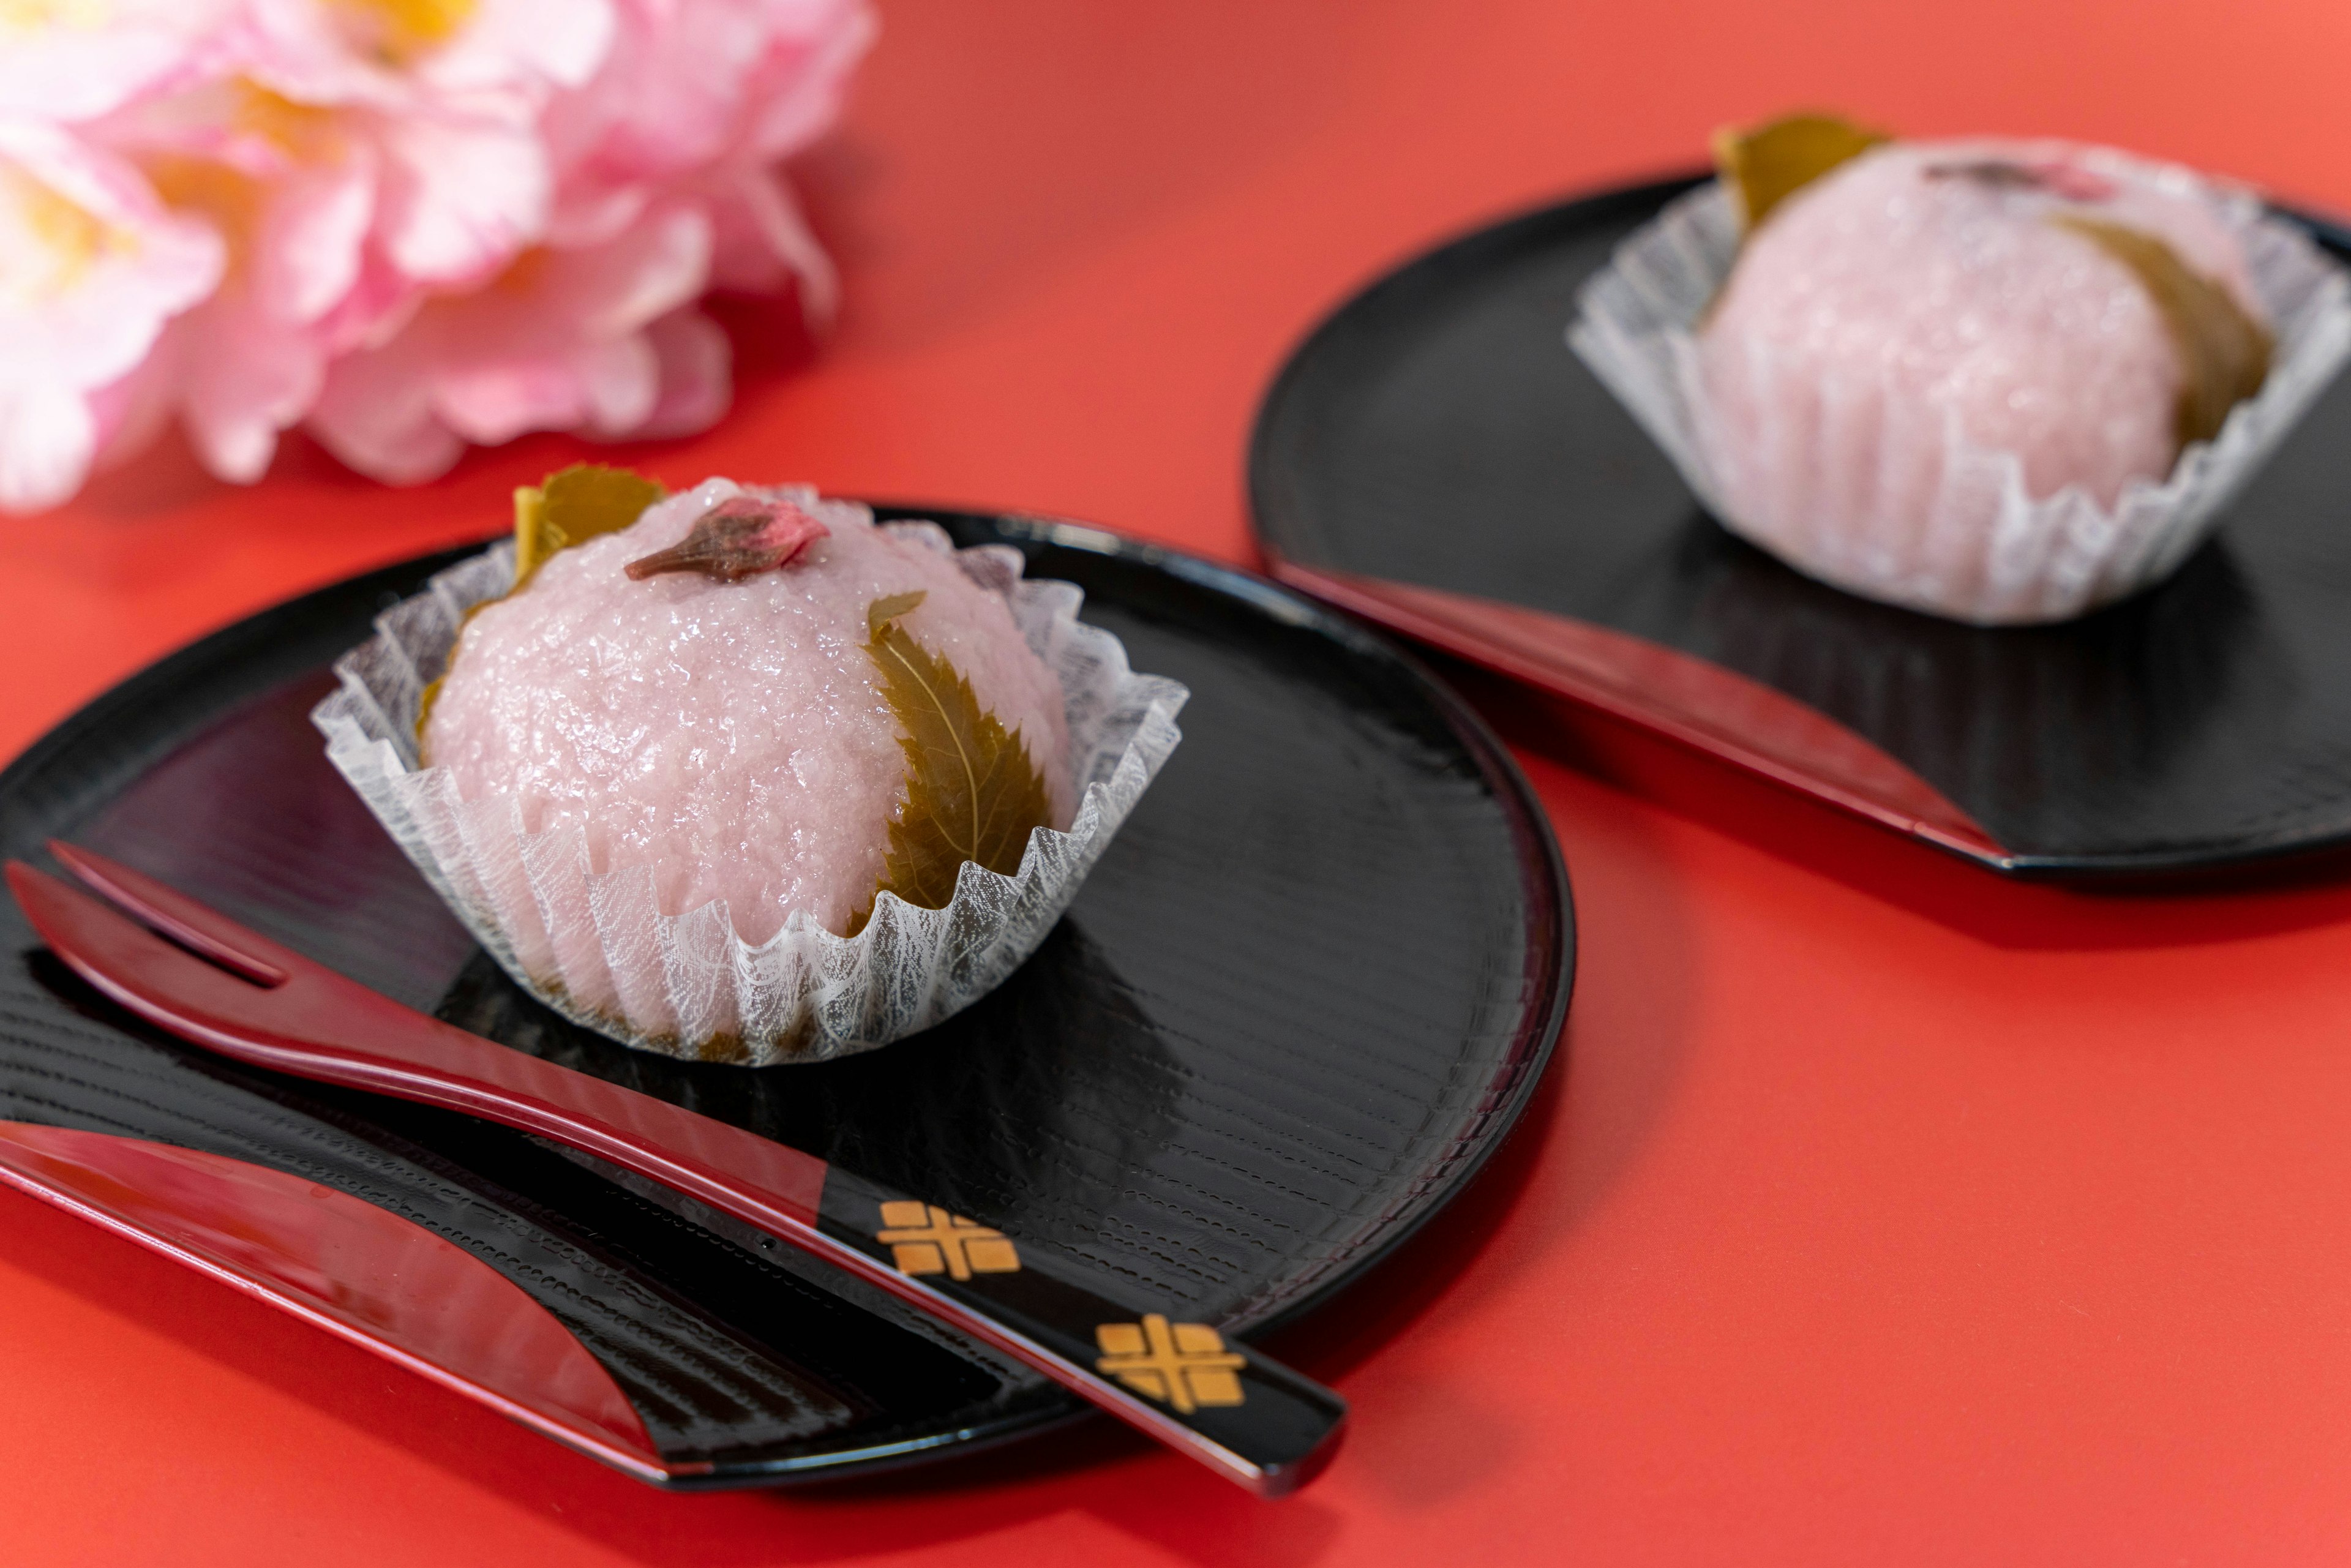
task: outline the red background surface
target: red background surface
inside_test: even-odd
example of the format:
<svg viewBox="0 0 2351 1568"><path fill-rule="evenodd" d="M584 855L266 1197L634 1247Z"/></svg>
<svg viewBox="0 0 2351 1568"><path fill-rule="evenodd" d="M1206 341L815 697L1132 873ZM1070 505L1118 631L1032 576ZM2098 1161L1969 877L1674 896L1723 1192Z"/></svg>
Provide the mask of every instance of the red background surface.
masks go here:
<svg viewBox="0 0 2351 1568"><path fill-rule="evenodd" d="M601 1469L397 1370L21 1197L0 1198L0 1557L30 1563L1019 1563L2341 1562L2351 1548L2351 888L2341 878L2199 895L2096 897L2013 886L1624 731L1477 685L1551 809L1575 881L1584 946L1567 1053L1511 1146L1447 1218L1334 1313L1275 1347L1354 1402L1350 1446L1307 1493L1270 1506L1106 1429L913 1479L818 1492L664 1496ZM674 483L720 471L868 493L1058 510L1230 560L1250 560L1239 465L1254 399L1318 312L1384 265L1464 226L1577 187L1689 162L1717 122L1823 102L1917 133L2001 129L2104 139L2241 175L2295 199L2351 209L2351 145L2341 112L2351 13L2336 0L2006 0L1876 6L1849 0L1310 4L1298 0L894 0L847 130L804 173L848 286L840 329L812 358L759 308L736 311L746 372L737 413L705 439L627 454ZM289 594L498 526L508 489L575 455L552 438L477 455L425 490L377 490L298 443L256 489L217 487L175 449L101 481L65 512L0 524L0 754L169 648Z"/></svg>

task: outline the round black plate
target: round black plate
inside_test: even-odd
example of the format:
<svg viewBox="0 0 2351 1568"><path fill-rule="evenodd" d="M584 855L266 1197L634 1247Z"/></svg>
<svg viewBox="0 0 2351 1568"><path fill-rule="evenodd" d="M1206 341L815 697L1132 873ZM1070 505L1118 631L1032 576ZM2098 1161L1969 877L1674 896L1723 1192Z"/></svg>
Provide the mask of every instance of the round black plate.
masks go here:
<svg viewBox="0 0 2351 1568"><path fill-rule="evenodd" d="M90 705L0 775L0 852L29 858L54 834L141 867L385 993L505 1040L764 1131L1180 1303L1203 1321L1249 1333L1305 1311L1353 1278L1455 1193L1502 1138L1534 1087L1563 1022L1573 967L1573 920L1555 843L1512 763L1471 715L1416 666L1362 627L1259 580L1068 524L884 507L943 521L960 543L1010 542L1040 575L1083 586L1087 619L1119 634L1136 666L1188 683L1185 740L1044 948L1000 990L949 1024L883 1051L819 1066L757 1070L677 1062L625 1051L540 1009L481 955L328 765L306 713L374 615L463 551L395 566L265 612L165 661ZM518 1134L448 1113L232 1067L146 1029L83 987L37 947L12 902L0 908L0 1114L213 1150L341 1187L446 1236L507 1274L575 1333L630 1395L665 1459L711 1461L716 1485L877 1467L1037 1428L1079 1409L1058 1388L934 1332L884 1297L787 1258L785 1267L716 1238Z"/></svg>
<svg viewBox="0 0 2351 1568"><path fill-rule="evenodd" d="M1673 468L1563 341L1578 287L1628 234L1695 181L1687 178L1593 195L1497 225L1407 264L1339 308L1292 357L1261 410L1251 462L1252 499L1262 540L1280 564L1451 591L1632 634L1774 687L1863 737L1930 784L1995 841L1980 857L2006 872L2087 874L2206 866L2351 841L2351 377L2329 391L2237 504L2222 532L2167 584L2076 622L2043 629L1978 630L1876 604L1818 584L1730 536L1701 510ZM2351 234L2299 218L2336 255L2351 254ZM1834 798L1834 779L1792 781Z"/></svg>

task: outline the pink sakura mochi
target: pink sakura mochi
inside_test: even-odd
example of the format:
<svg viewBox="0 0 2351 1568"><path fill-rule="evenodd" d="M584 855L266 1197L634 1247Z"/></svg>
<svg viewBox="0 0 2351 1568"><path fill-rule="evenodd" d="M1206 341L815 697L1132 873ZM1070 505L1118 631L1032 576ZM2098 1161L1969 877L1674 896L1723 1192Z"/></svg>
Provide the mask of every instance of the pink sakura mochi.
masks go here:
<svg viewBox="0 0 2351 1568"><path fill-rule="evenodd" d="M1923 507L1939 484L1948 434L2021 458L2027 492L2036 499L2075 486L2109 508L2131 479L2162 480L2180 449L2176 419L2186 369L2162 311L2135 271L2086 235L2053 219L2074 215L2141 232L2165 243L2185 267L2223 287L2255 322L2266 324L2241 246L2210 203L2184 184L2085 163L2064 143L1973 140L1886 144L1838 167L1785 199L1750 235L1699 337L1700 371L1728 481L1753 487L1795 481L1773 472L1800 449L1837 471L1803 476L1813 496L1909 497ZM1819 388L1816 416L1792 410L1790 386ZM1840 409L1879 428L1839 430ZM1791 431L1790 420L1819 418L1813 434Z"/></svg>
<svg viewBox="0 0 2351 1568"><path fill-rule="evenodd" d="M875 525L865 507L795 492L788 497L825 530L783 566L726 581L691 570L631 579L626 565L678 544L703 515L742 491L716 479L650 507L633 526L558 552L514 595L482 608L465 626L422 735L424 762L446 770L468 804L496 794L517 801L528 833L576 824L584 831L592 871L651 867L662 913L674 915L723 899L738 936L755 946L775 936L796 909L837 933L872 898L906 779L899 729L867 649L869 604L919 590L925 600L897 624L967 677L979 703L1014 732L1049 785L1055 826L1067 826L1073 805L1062 693L1055 676L1029 647L1002 595L972 580L930 525Z"/></svg>

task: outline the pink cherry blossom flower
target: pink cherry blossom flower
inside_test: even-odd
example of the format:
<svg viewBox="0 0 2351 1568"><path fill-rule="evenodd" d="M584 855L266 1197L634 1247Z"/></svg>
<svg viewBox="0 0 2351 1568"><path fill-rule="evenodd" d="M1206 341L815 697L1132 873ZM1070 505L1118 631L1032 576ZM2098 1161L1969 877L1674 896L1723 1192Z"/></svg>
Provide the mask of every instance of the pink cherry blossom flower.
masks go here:
<svg viewBox="0 0 2351 1568"><path fill-rule="evenodd" d="M108 431L95 395L132 372L152 349L167 319L205 296L223 269L222 245L206 226L168 213L134 170L54 126L0 120L0 507L21 510L53 505L78 489Z"/></svg>
<svg viewBox="0 0 2351 1568"><path fill-rule="evenodd" d="M0 8L0 116L68 124L104 114L142 93L203 72L233 11L234 0L14 0Z"/></svg>
<svg viewBox="0 0 2351 1568"><path fill-rule="evenodd" d="M389 261L406 276L430 285L463 284L487 277L543 234L553 193L553 174L538 121L554 91L584 86L611 52L614 18L609 0L249 0L255 19L251 80L282 100L332 112L344 137L371 150L380 182L375 236Z"/></svg>
<svg viewBox="0 0 2351 1568"><path fill-rule="evenodd" d="M237 78L182 95L112 123L111 140L140 161L159 193L177 210L206 220L227 245L228 263L216 292L172 324L150 370L206 465L224 477L248 482L265 471L281 432L298 422L316 400L330 354L361 337L373 322L402 308L415 287L379 273L368 287L368 238L377 213L381 162L372 145L332 110L296 104Z"/></svg>
<svg viewBox="0 0 2351 1568"><path fill-rule="evenodd" d="M834 277L777 165L831 125L873 27L868 0L0 0L0 131L1 164L0 239L0 507L37 507L71 492L97 452L126 450L174 417L215 475L247 483L265 472L283 432L305 422L348 463L383 478L411 482L444 471L465 448L547 428L606 437L683 434L713 423L728 405L729 344L693 301L708 287L797 290L812 317L831 309Z"/></svg>
<svg viewBox="0 0 2351 1568"><path fill-rule="evenodd" d="M396 483L434 477L455 461L466 443L495 444L535 430L576 429L601 437L655 433L664 413L673 423L713 412L713 383L723 390L726 368L723 334L689 308L707 282L711 239L708 219L689 204L647 215L598 246L531 249L481 289L429 300L388 342L336 360L311 423L319 436L350 466Z"/></svg>
<svg viewBox="0 0 2351 1568"><path fill-rule="evenodd" d="M715 281L723 287L765 292L798 278L802 304L820 319L831 312L835 288L833 273L774 166L815 141L837 118L854 68L875 37L875 19L863 0L622 0L619 45L611 63L584 90L559 98L548 113L548 137L561 172L554 233L590 239L633 216L659 190L690 189L710 206L718 231Z"/></svg>
<svg viewBox="0 0 2351 1568"><path fill-rule="evenodd" d="M796 280L802 304L820 319L832 308L835 275L773 163L813 140L837 116L850 73L874 35L871 13L859 0L623 0L614 59L584 89L555 99L546 122L559 185L547 245L479 298L431 304L386 347L337 362L312 427L352 467L397 482L432 477L454 463L466 443L495 444L528 430L574 429L602 438L686 434L714 423L727 407L730 351L718 328L685 304L710 284L768 292ZM684 213L695 214L693 246L646 243L650 227L677 235Z"/></svg>

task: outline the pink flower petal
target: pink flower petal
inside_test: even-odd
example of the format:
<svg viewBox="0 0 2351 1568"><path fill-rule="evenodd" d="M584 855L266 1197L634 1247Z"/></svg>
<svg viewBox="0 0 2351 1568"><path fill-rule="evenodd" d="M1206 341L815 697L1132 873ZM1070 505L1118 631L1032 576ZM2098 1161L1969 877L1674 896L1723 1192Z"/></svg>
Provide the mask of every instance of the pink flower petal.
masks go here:
<svg viewBox="0 0 2351 1568"><path fill-rule="evenodd" d="M594 434L614 435L632 431L647 418L657 404L660 390L660 360L641 331L632 333L607 341L584 345L572 355L570 367L580 389L586 418L580 420Z"/></svg>
<svg viewBox="0 0 2351 1568"><path fill-rule="evenodd" d="M454 459L453 442L496 444L531 430L580 428L613 435L640 428L661 409L664 378L663 354L644 329L685 307L708 282L709 225L697 208L675 205L601 247L533 252L495 281L472 293L428 301L389 342L335 361L312 423L335 452L360 469L395 481L432 476ZM683 371L708 375L709 344L674 340ZM685 386L680 395L697 410L709 402L707 386Z"/></svg>
<svg viewBox="0 0 2351 1568"><path fill-rule="evenodd" d="M154 350L129 374L89 392L83 401L93 419L98 442L92 470L102 470L126 461L159 435L172 420L177 391L176 353L172 351L172 329L168 326Z"/></svg>
<svg viewBox="0 0 2351 1568"><path fill-rule="evenodd" d="M656 193L652 186L640 183L604 185L576 180L559 188L547 230L546 243L562 248L580 248L610 242L643 215L651 206Z"/></svg>
<svg viewBox="0 0 2351 1568"><path fill-rule="evenodd" d="M85 16L73 7L33 8L28 16L5 21L6 40L0 44L0 116L68 122L89 120L206 67L230 9L224 0L114 0L114 4Z"/></svg>
<svg viewBox="0 0 2351 1568"><path fill-rule="evenodd" d="M417 59L417 76L434 90L451 92L532 81L569 88L583 86L605 61L616 37L617 18L609 0L478 0L465 25L438 49Z"/></svg>
<svg viewBox="0 0 2351 1568"><path fill-rule="evenodd" d="M709 281L712 239L710 221L697 207L676 206L643 223L602 248L555 253L550 286L566 291L580 311L580 326L588 334L610 337L634 330L699 297Z"/></svg>
<svg viewBox="0 0 2351 1568"><path fill-rule="evenodd" d="M244 287L234 286L175 322L183 420L200 458L215 476L235 483L253 483L267 469L280 432L295 425L316 400L324 381L326 354L313 329L285 319L281 313Z"/></svg>
<svg viewBox="0 0 2351 1568"><path fill-rule="evenodd" d="M375 214L376 183L372 157L360 152L338 167L301 169L285 180L268 204L253 245L252 268L256 297L279 317L294 322L316 322L350 294L360 275L366 238Z"/></svg>
<svg viewBox="0 0 2351 1568"><path fill-rule="evenodd" d="M862 0L815 0L797 26L775 41L746 90L753 116L743 135L743 147L763 161L774 162L802 151L831 126L841 110L852 73L880 34L878 17Z"/></svg>
<svg viewBox="0 0 2351 1568"><path fill-rule="evenodd" d="M120 452L176 413L209 468L241 481L266 470L281 431L304 419L349 464L388 479L414 482L445 470L465 444L558 427L601 437L686 434L720 418L730 398L730 345L693 303L713 283L769 290L793 282L812 319L830 314L839 285L776 164L829 126L875 26L870 0L475 0L445 10L390 0L103 0L92 16L17 23L0 56L0 507L47 505L77 486L96 452ZM88 118L81 141L59 126Z"/></svg>
<svg viewBox="0 0 2351 1568"><path fill-rule="evenodd" d="M443 425L474 444L495 445L533 430L569 428L590 417L589 402L576 369L562 356L537 360L515 360L448 367L432 378L431 410Z"/></svg>
<svg viewBox="0 0 2351 1568"><path fill-rule="evenodd" d="M336 355L383 346L403 330L426 300L423 289L372 251L361 256L360 272L350 291L315 324L330 354Z"/></svg>
<svg viewBox="0 0 2351 1568"><path fill-rule="evenodd" d="M796 277L803 312L813 325L829 324L838 306L839 279L830 258L808 225L788 184L772 170L754 166L736 172L720 188L712 208L717 239L712 269L717 286L749 292L772 292Z"/></svg>
<svg viewBox="0 0 2351 1568"><path fill-rule="evenodd" d="M0 359L0 382L47 381L82 390L113 381L134 366L152 343L164 319L204 297L221 276L225 253L210 226L169 214L130 165L52 127L0 121L0 331L10 351Z"/></svg>
<svg viewBox="0 0 2351 1568"><path fill-rule="evenodd" d="M0 122L0 340L8 350L0 356L0 507L19 509L51 505L71 494L87 473L101 435L89 397L129 375L152 350L169 319L203 298L222 274L224 246L210 227L167 213L130 165L57 128L25 122Z"/></svg>
<svg viewBox="0 0 2351 1568"><path fill-rule="evenodd" d="M430 384L380 350L351 354L335 362L306 426L348 466L390 484L422 484L447 471L462 455L465 443L434 417Z"/></svg>
<svg viewBox="0 0 2351 1568"><path fill-rule="evenodd" d="M243 0L257 45L253 50L255 73L277 90L304 102L369 107L398 114L457 110L486 114L498 103L513 123L528 125L550 91L585 84L610 53L616 24L611 0L482 0L453 12L394 4L320 4L319 0Z"/></svg>
<svg viewBox="0 0 2351 1568"><path fill-rule="evenodd" d="M84 399L64 388L21 385L0 390L0 508L14 512L39 510L63 502L78 488L88 473L97 444L96 425Z"/></svg>
<svg viewBox="0 0 2351 1568"><path fill-rule="evenodd" d="M658 360L660 381L659 399L640 424L618 434L638 438L666 439L698 434L716 423L731 404L731 345L724 330L699 309L688 306L662 318L646 329L643 335Z"/></svg>
<svg viewBox="0 0 2351 1568"><path fill-rule="evenodd" d="M385 254L396 267L416 281L443 284L474 282L490 274L540 235L549 208L552 186L543 150L529 133L486 122L461 123L422 118L381 122L378 140L385 159L382 177L381 236Z"/></svg>

